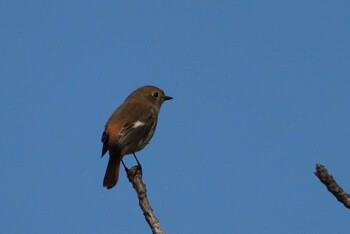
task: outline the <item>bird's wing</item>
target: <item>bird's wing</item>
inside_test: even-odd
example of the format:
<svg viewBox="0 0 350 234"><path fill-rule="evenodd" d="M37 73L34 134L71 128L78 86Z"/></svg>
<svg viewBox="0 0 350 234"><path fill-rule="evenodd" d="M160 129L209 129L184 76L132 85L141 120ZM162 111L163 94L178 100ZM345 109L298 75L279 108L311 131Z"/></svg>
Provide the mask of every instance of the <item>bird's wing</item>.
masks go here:
<svg viewBox="0 0 350 234"><path fill-rule="evenodd" d="M108 141L109 143L109 135L107 131L107 126L106 126L104 131L103 132L101 139L101 141L103 144L102 148L102 152L101 157L103 157L108 150L109 146Z"/></svg>
<svg viewBox="0 0 350 234"><path fill-rule="evenodd" d="M156 115L150 114L139 120L130 123L126 123L119 133L116 140L118 144L124 152L123 154L127 154L135 152L142 149L148 142L153 135L155 127L157 122Z"/></svg>

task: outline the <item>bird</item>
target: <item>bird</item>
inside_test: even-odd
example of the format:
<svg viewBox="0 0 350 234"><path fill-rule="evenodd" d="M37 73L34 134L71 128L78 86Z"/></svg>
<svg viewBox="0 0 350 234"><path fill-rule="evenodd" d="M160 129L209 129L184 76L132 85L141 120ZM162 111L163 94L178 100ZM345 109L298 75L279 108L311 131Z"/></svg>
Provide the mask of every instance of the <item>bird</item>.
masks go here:
<svg viewBox="0 0 350 234"><path fill-rule="evenodd" d="M171 97L165 95L164 91L157 87L149 85L146 85L134 90L116 110L111 115L107 121L101 138L102 145L102 150L101 159L109 150L109 158L103 182L103 186L110 190L118 183L120 165L121 161L126 169L122 160L125 155L133 154L138 163L135 153L143 149L148 144L152 137L156 128L160 109L164 101L174 99Z"/></svg>

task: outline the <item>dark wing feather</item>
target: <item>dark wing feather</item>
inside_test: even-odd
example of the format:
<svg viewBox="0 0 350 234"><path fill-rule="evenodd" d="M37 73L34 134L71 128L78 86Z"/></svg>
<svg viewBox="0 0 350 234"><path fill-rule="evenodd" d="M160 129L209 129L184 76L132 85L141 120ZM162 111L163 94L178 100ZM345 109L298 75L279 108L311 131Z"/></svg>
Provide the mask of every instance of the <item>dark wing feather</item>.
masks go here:
<svg viewBox="0 0 350 234"><path fill-rule="evenodd" d="M153 127L156 123L156 119L152 117L154 115L150 115L142 121L144 124L140 126L135 127L134 123L124 125L123 129L121 130L117 139L117 144L122 146L124 153L124 154L128 154L133 153L142 149L143 149L153 135L154 129Z"/></svg>
<svg viewBox="0 0 350 234"><path fill-rule="evenodd" d="M103 144L101 157L103 157L108 150L109 148L109 135L106 130L106 127L102 135L101 140L101 141Z"/></svg>

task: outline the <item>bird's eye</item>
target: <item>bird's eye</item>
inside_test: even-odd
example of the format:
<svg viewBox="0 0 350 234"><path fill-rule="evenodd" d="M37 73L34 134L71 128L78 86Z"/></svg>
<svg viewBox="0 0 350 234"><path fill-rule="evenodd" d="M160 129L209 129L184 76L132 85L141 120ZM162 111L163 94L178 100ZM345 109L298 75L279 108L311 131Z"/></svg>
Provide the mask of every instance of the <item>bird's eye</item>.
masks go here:
<svg viewBox="0 0 350 234"><path fill-rule="evenodd" d="M155 97L158 97L159 93L158 92L154 92L152 95Z"/></svg>

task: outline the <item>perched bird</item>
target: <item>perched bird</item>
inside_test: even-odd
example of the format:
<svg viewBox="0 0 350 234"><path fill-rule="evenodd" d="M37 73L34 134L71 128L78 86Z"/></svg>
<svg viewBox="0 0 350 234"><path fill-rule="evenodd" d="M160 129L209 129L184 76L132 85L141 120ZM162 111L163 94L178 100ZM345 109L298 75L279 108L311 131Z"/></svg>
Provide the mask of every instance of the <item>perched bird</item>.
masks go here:
<svg viewBox="0 0 350 234"><path fill-rule="evenodd" d="M105 125L105 128L101 140L103 144L101 157L103 157L108 150L109 152L109 159L103 182L103 186L109 189L113 188L116 184L118 180L120 164L124 155L132 154L136 157L134 153L143 149L148 143L152 137L156 128L158 116L162 103L167 100L171 100L173 97L166 96L162 90L154 86L143 86L132 92L126 99L112 114Z"/></svg>

